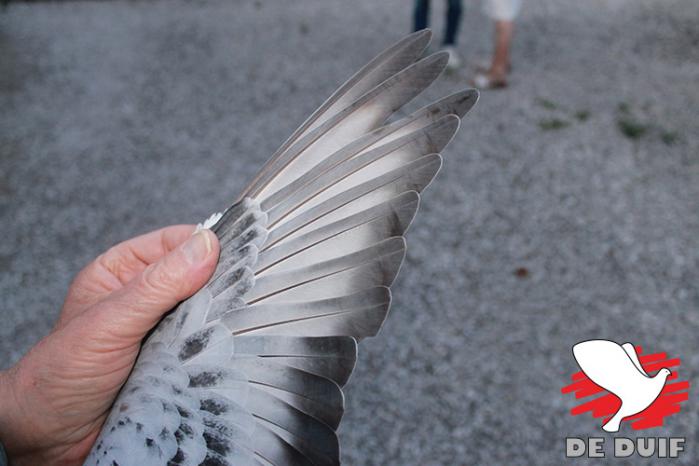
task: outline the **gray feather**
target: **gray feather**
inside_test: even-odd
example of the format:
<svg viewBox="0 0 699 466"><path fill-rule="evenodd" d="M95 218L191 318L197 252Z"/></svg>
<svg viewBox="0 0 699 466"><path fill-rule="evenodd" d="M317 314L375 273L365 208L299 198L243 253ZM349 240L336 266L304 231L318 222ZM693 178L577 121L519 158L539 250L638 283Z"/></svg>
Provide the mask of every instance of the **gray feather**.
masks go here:
<svg viewBox="0 0 699 466"><path fill-rule="evenodd" d="M319 228L315 229L282 244L265 250L258 258L256 273L259 276L270 270L276 271L290 269L305 263L311 263L326 259L335 255L342 255L355 251L361 244L372 244L389 237L402 235L412 220L419 204L419 194L414 191L408 191L388 201Z"/></svg>
<svg viewBox="0 0 699 466"><path fill-rule="evenodd" d="M421 193L441 168L441 152L459 127L459 120L477 101L477 92L469 90L456 93L385 126L389 116L427 87L442 72L448 57L442 52L417 61L429 41L429 31L410 35L385 51L352 77L287 139L243 192L236 203L227 209L212 227L221 244L219 263L207 285L164 317L144 343L132 373L124 385L85 464L90 466L117 464L121 466L304 465L339 465L339 444L336 432L345 408L342 388L349 378L357 359L357 341L379 332L391 304L390 289L405 255L404 234L417 210Z"/></svg>

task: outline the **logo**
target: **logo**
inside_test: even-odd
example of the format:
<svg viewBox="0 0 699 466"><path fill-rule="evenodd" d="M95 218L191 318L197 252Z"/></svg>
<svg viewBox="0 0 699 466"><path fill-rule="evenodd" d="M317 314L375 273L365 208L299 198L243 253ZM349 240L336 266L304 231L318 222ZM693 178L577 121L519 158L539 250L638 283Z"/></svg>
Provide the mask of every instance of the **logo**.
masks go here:
<svg viewBox="0 0 699 466"><path fill-rule="evenodd" d="M626 343L620 345L615 342L606 340L587 340L573 346L573 355L581 371L571 375L571 383L561 389L562 394L573 394L581 403L571 409L571 415L578 416L588 413L600 423L603 430L609 433L617 433L624 424L629 424L632 429L637 431L663 426L667 418L681 412L681 403L688 399L689 382L679 380L679 369L681 362L679 358L669 358L665 352L643 355L641 347ZM635 441L620 436L614 439L614 457L628 457L636 452L642 456L677 457L683 448L684 438L640 438ZM578 438L566 438L567 457L583 456L586 452L589 457L603 457L604 438L590 438L587 442Z"/></svg>

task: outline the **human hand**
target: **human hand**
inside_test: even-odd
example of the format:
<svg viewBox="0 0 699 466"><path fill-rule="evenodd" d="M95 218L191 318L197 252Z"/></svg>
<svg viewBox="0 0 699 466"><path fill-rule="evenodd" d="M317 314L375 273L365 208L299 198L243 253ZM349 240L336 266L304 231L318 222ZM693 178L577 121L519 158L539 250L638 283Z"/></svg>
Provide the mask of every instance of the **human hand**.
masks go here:
<svg viewBox="0 0 699 466"><path fill-rule="evenodd" d="M203 230L193 235L194 226L181 225L168 227L121 243L101 255L78 274L70 287L58 321L52 331L27 353L14 367L0 374L0 438L5 446L11 465L66 465L81 464L92 446L118 392L131 371L144 337L159 321L164 314L203 286L214 271L219 253L218 239L210 230Z"/></svg>

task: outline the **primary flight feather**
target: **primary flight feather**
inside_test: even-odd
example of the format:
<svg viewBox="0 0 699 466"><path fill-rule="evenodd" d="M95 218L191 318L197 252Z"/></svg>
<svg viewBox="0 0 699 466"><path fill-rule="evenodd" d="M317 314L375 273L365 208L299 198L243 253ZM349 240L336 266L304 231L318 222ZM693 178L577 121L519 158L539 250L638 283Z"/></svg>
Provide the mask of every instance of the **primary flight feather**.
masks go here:
<svg viewBox="0 0 699 466"><path fill-rule="evenodd" d="M85 464L91 466L339 465L340 449L336 432L344 410L343 387L355 365L358 339L375 335L384 321L392 298L389 290L405 254L404 234L417 209L422 191L441 168L441 152L458 129L460 118L477 102L476 90L458 92L390 124L385 123L392 114L430 85L445 68L449 55L440 52L420 59L430 40L430 31L421 31L408 36L379 55L345 83L303 123L277 151L229 209L204 224L217 234L221 245L218 267L206 286L166 316L147 339L131 374L121 391Z"/></svg>

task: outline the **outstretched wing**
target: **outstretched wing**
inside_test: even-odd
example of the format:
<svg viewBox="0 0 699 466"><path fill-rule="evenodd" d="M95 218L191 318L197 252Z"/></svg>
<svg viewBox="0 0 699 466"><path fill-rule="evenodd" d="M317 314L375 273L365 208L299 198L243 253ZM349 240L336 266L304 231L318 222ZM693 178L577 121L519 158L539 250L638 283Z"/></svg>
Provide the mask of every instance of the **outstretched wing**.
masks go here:
<svg viewBox="0 0 699 466"><path fill-rule="evenodd" d="M429 85L442 72L448 57L442 52L417 61L429 41L428 31L412 34L380 55L347 82L286 141L239 198L212 227L222 243L219 263L209 283L165 318L147 340L131 376L121 392L87 462L91 465L337 465L340 457L336 431L345 407L341 387L347 382L356 361L357 340L377 334L387 314L391 299L390 288L405 254L404 234L418 207L420 194L441 167L440 152L456 133L460 118L475 104L477 92L469 90L455 94L386 126L385 119Z"/></svg>
<svg viewBox="0 0 699 466"><path fill-rule="evenodd" d="M636 350L633 344L628 342L621 345L624 350L633 363L640 373L649 378L649 376L643 368L637 355Z"/></svg>

